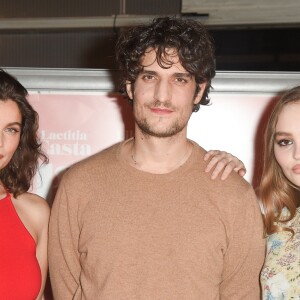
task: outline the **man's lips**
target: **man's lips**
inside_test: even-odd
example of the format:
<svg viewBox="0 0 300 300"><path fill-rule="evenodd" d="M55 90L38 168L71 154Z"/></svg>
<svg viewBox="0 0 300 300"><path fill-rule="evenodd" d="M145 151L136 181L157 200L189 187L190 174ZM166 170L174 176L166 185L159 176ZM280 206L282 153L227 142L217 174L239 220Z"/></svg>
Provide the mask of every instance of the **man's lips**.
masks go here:
<svg viewBox="0 0 300 300"><path fill-rule="evenodd" d="M164 108L152 107L151 110L153 112L160 115L167 115L172 113L173 111L173 110L166 108Z"/></svg>
<svg viewBox="0 0 300 300"><path fill-rule="evenodd" d="M1 160L4 156L0 154L0 158Z"/></svg>

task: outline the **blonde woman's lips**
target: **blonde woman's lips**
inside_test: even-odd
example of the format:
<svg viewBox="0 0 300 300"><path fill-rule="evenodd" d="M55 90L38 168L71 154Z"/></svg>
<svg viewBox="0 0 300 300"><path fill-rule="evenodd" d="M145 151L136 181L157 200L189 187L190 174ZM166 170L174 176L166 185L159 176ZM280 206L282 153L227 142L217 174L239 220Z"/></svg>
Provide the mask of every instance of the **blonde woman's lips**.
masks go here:
<svg viewBox="0 0 300 300"><path fill-rule="evenodd" d="M298 165L295 165L292 169L293 172L297 174L300 174L300 164L296 164Z"/></svg>

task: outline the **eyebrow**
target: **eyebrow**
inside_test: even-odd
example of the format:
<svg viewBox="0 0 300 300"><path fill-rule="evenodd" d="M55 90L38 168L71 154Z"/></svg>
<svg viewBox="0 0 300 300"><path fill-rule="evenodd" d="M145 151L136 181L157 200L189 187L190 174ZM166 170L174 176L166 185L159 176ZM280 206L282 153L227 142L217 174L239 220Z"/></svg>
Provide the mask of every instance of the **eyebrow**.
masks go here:
<svg viewBox="0 0 300 300"><path fill-rule="evenodd" d="M192 78L192 75L189 73L183 73L177 72L179 73L175 73L173 74L177 77L185 77Z"/></svg>
<svg viewBox="0 0 300 300"><path fill-rule="evenodd" d="M287 132L277 131L279 132L275 132L275 137L282 136L292 136L292 134Z"/></svg>
<svg viewBox="0 0 300 300"><path fill-rule="evenodd" d="M5 126L13 126L18 125L16 126L22 127L22 124L18 122L12 122L10 123L9 123Z"/></svg>
<svg viewBox="0 0 300 300"><path fill-rule="evenodd" d="M157 72L149 70L143 70L139 73L142 74L157 75Z"/></svg>
<svg viewBox="0 0 300 300"><path fill-rule="evenodd" d="M183 77L192 78L192 75L190 73L186 72L178 72L171 74L176 77ZM158 74L156 71L148 70L143 70L139 73L142 74L155 75L159 75Z"/></svg>

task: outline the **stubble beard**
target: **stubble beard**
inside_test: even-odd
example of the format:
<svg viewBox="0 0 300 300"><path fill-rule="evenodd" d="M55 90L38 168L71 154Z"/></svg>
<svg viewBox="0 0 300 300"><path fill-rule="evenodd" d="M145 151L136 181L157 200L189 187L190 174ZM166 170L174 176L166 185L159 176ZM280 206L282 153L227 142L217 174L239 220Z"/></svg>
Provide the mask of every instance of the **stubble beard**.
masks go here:
<svg viewBox="0 0 300 300"><path fill-rule="evenodd" d="M180 124L178 120L177 120L170 126L163 131L156 130L148 123L146 119L138 120L136 119L135 121L137 125L141 131L145 136L161 138L165 138L172 137L179 133L185 128L186 124Z"/></svg>
<svg viewBox="0 0 300 300"><path fill-rule="evenodd" d="M178 119L174 120L172 124L168 125L165 129L157 130L152 126L149 123L146 118L144 118L140 119L136 117L135 112L134 114L135 122L143 134L144 136L162 138L166 138L173 137L179 133L187 126L188 120L185 122L183 122ZM168 102L162 103L161 101L157 100L154 103L146 104L146 107L150 108L151 107L161 107L170 108L176 111L176 107L175 109L170 102ZM164 118L162 117L157 121L159 122Z"/></svg>

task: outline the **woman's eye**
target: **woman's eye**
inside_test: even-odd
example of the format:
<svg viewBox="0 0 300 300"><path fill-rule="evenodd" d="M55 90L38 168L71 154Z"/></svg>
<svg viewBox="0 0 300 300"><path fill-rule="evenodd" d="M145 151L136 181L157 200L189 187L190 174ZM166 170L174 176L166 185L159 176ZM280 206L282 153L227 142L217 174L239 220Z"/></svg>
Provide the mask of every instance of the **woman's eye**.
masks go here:
<svg viewBox="0 0 300 300"><path fill-rule="evenodd" d="M292 141L287 139L283 139L278 141L277 140L277 144L280 146L285 146L293 144L292 143Z"/></svg>
<svg viewBox="0 0 300 300"><path fill-rule="evenodd" d="M15 128L7 128L6 131L7 132L11 134L15 134L15 133L19 132L19 130Z"/></svg>

